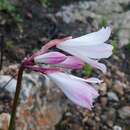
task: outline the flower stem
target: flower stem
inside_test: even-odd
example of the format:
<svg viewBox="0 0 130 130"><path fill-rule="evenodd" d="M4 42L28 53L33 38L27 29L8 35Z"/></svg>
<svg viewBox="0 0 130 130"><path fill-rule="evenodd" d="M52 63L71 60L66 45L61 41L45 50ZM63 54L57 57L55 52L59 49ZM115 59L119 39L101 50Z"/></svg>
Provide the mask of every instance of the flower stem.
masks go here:
<svg viewBox="0 0 130 130"><path fill-rule="evenodd" d="M8 130L15 130L15 125L16 111L18 103L19 96L21 88L21 84L22 78L24 67L21 65L20 69L19 69L17 82L15 95L12 109L11 117L9 126Z"/></svg>
<svg viewBox="0 0 130 130"><path fill-rule="evenodd" d="M4 36L2 34L0 37L0 49L1 53L0 58L0 71L2 69L3 59L4 47Z"/></svg>

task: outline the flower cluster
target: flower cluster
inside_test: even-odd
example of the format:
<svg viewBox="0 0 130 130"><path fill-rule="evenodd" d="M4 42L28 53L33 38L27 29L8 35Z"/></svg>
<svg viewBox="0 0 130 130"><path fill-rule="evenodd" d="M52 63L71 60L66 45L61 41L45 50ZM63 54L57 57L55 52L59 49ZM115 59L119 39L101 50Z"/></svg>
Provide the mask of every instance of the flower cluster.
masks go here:
<svg viewBox="0 0 130 130"><path fill-rule="evenodd" d="M105 27L107 28L103 28L96 32L91 33L77 38L67 37L63 39L59 39L53 40L44 45L39 51L35 53L30 57L24 60L23 62L23 66L34 71L43 73L51 79L65 94L68 98L76 104L91 110L92 106L93 108L93 103L94 99L98 96L98 93L94 86L97 84L101 83L102 81L97 78L94 77L86 79L83 79L67 73L64 71L67 69L81 69L84 67L85 63L89 64L94 68L101 70L104 73L106 73L106 66L98 61L103 58L107 58L112 55L112 49L113 49L112 45L105 43L108 39L109 38L111 33L111 28L109 27ZM62 50L63 51L68 53L64 54L60 52L56 51L50 51L48 50L53 47L55 47Z"/></svg>

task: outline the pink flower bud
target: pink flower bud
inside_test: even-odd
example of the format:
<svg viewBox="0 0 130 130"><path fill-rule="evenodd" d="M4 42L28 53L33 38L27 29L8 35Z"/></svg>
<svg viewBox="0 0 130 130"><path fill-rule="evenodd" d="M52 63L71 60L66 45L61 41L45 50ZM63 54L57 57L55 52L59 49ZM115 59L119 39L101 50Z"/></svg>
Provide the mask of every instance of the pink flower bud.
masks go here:
<svg viewBox="0 0 130 130"><path fill-rule="evenodd" d="M39 56L34 57L34 62L37 63L42 63L45 64L43 63L48 64L55 64L59 63L63 61L68 57L63 54L59 52L49 52L41 55L37 55Z"/></svg>

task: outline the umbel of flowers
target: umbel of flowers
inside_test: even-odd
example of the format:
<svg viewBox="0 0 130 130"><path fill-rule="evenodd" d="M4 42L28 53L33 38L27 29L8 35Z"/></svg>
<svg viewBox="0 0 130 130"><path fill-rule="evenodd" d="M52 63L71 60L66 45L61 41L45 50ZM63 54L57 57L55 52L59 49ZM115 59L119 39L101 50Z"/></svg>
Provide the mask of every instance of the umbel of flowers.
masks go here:
<svg viewBox="0 0 130 130"><path fill-rule="evenodd" d="M112 54L112 49L113 49L112 45L106 43L106 42L109 38L111 33L111 29L110 27L106 27L99 30L99 31L88 34L85 35L77 38L67 37L63 39L56 39L49 42L43 46L40 50L29 57L24 59L19 70L15 96L13 107L10 124L9 126L9 130L14 130L14 123L16 112L16 108L18 103L18 99L20 91L22 76L23 71L25 68L34 71L39 72L45 75L53 81L64 93L72 102L78 105L88 109L91 110L93 106L94 99L98 97L98 92L95 88L94 86L101 83L102 81L95 77L92 77L87 79L83 79L70 74L66 73L66 69L71 69L75 70L83 68L85 64L89 64L94 68L101 70L104 73L106 73L106 66L102 63L99 62L100 59L110 57ZM56 51L50 51L51 47L55 47L63 51L68 53L66 54Z"/></svg>

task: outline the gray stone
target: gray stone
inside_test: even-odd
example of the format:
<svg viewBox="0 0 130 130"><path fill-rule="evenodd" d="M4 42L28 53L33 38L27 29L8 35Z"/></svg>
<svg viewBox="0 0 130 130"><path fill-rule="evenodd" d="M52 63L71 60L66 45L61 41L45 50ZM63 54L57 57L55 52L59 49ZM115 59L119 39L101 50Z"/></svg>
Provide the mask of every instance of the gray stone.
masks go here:
<svg viewBox="0 0 130 130"><path fill-rule="evenodd" d="M110 92L106 93L108 94L108 100L113 101L114 101L118 102L119 100L119 99L116 93L112 92Z"/></svg>
<svg viewBox="0 0 130 130"><path fill-rule="evenodd" d="M127 86L125 84L117 80L113 86L113 90L118 94L120 95L124 95L124 88Z"/></svg>
<svg viewBox="0 0 130 130"><path fill-rule="evenodd" d="M33 88L41 87L44 83L45 79L41 80L39 75L35 73L31 73L31 74L24 73L23 75L22 84L21 94L20 95L21 101L26 101L26 100L29 96L30 94L35 93L35 89ZM13 98L16 90L16 85L17 81L16 79L11 77L12 76L6 75L1 75L0 78L0 87L1 89L5 89L7 91L11 93L11 94Z"/></svg>
<svg viewBox="0 0 130 130"><path fill-rule="evenodd" d="M107 15L113 13L114 12L119 13L123 11L123 10L120 4L119 5L119 1L111 0L97 0L98 7L94 9L96 10L94 11L98 11L96 12L102 14L106 15L107 13Z"/></svg>
<svg viewBox="0 0 130 130"><path fill-rule="evenodd" d="M123 107L118 110L118 115L119 113L120 118L125 119L130 117L130 106L125 106Z"/></svg>
<svg viewBox="0 0 130 130"><path fill-rule="evenodd" d="M61 17L65 23L72 23L76 21L86 22L86 17L90 17L89 16L93 18L95 17L97 18L101 18L100 15L98 15L91 11L89 11L92 5L93 4L91 4L88 2L78 2L80 3L71 4L67 6L63 6L60 11L56 13L56 16Z"/></svg>
<svg viewBox="0 0 130 130"><path fill-rule="evenodd" d="M111 127L112 127L115 122L116 118L116 110L113 108L108 108L107 111L106 111L102 114L101 115L102 122L109 124L107 125Z"/></svg>
<svg viewBox="0 0 130 130"><path fill-rule="evenodd" d="M116 125L113 127L113 130L122 130L122 128L120 126Z"/></svg>
<svg viewBox="0 0 130 130"><path fill-rule="evenodd" d="M43 77L41 74L41 76L35 73L30 73L31 77L28 74L27 74L25 79L31 81L27 81L35 83L35 82L37 83L33 85L29 94L29 99L19 105L18 114L19 114L18 116L20 120L19 119L20 124L23 120L24 121L28 128L42 129L47 130L53 130L55 129L55 125L61 120L63 113L67 107L67 104L64 99L64 102L62 96L64 95L61 92L48 78L45 82L45 78L41 78ZM27 116L29 117L26 117L20 113L24 113L25 112L31 113ZM43 122L39 125L34 124L37 122L39 121ZM29 119L27 122L27 118L32 119L32 123L30 123ZM17 129L19 129L19 125L17 122ZM27 77L28 79L26 79ZM39 115L40 113L40 117Z"/></svg>
<svg viewBox="0 0 130 130"><path fill-rule="evenodd" d="M70 24L68 23L73 23L77 21L79 21L85 23L86 23L88 17L92 18L94 23L96 23L101 26L101 22L103 18L105 18L107 23L108 24L112 24L113 31L116 31L119 41L119 47L123 47L123 46L128 44L129 43L130 35L129 37L130 31L130 11L128 10L125 11L124 8L127 7L130 1L128 0L97 0L95 1L86 1L74 3L66 6L61 7L61 11L60 9L55 15L58 17L61 17L65 23ZM94 27L97 29L97 26Z"/></svg>
<svg viewBox="0 0 130 130"><path fill-rule="evenodd" d="M129 18L130 14L130 11L126 11L128 12L122 13L122 20L121 29L119 31L119 35L118 33L119 39L119 43L120 47L121 47L128 44L130 41L130 34L129 36L130 32L130 16Z"/></svg>
<svg viewBox="0 0 130 130"><path fill-rule="evenodd" d="M1 89L5 89L10 92L9 92L14 94L15 93L15 89L16 89L16 83L17 82L16 79L12 78L11 76L8 75L2 75L0 76L0 87ZM9 83L8 81L10 81ZM8 83L7 82L8 82Z"/></svg>

